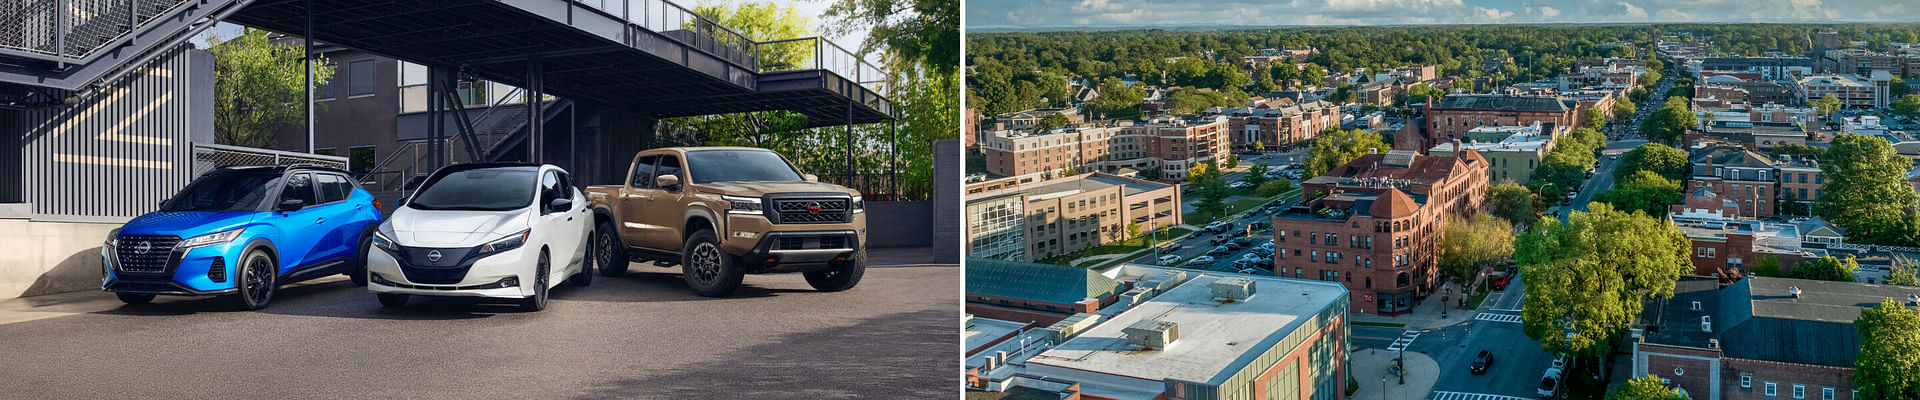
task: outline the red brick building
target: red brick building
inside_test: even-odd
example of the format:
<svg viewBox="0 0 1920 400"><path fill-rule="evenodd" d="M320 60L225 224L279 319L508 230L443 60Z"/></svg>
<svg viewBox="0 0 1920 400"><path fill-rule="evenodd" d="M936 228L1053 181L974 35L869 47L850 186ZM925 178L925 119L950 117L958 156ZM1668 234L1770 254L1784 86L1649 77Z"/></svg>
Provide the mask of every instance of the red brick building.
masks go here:
<svg viewBox="0 0 1920 400"><path fill-rule="evenodd" d="M1457 94L1443 97L1425 110L1427 129L1420 135L1396 135L1394 148L1400 150L1424 151L1438 144L1462 137L1467 131L1480 126L1527 126L1537 122L1550 123L1559 126L1578 126L1578 101L1546 96L1520 96L1481 94Z"/></svg>
<svg viewBox="0 0 1920 400"><path fill-rule="evenodd" d="M1433 290L1437 281L1436 241L1448 215L1464 216L1481 209L1487 187L1489 163L1478 152L1468 150L1463 157L1430 157L1404 151L1365 155L1301 184L1308 199L1273 218L1276 276L1341 282L1350 292L1351 310L1358 313L1399 314L1410 310L1416 297L1423 297Z"/></svg>
<svg viewBox="0 0 1920 400"><path fill-rule="evenodd" d="M1687 188L1689 192L1704 188L1709 189L1720 197L1733 202L1739 206L1739 217L1756 218L1770 218L1775 215L1779 193L1778 173L1776 163L1768 157L1752 150L1739 147L1712 145L1708 147L1692 150L1690 159L1692 166L1687 182Z"/></svg>
<svg viewBox="0 0 1920 400"><path fill-rule="evenodd" d="M1251 148L1258 142L1268 149L1279 149L1296 147L1314 138L1327 129L1340 127L1342 115L1338 107L1325 101L1316 100L1310 102L1284 105L1274 108L1228 109L1224 114L1229 117L1229 141L1234 148Z"/></svg>
<svg viewBox="0 0 1920 400"><path fill-rule="evenodd" d="M1863 308L1884 299L1904 299L1910 289L1886 285L1758 277L1746 278L1724 285L1716 278L1684 275L1676 285L1674 297L1652 301L1637 320L1631 345L1633 376L1658 376L1685 390L1691 398L1754 400L1813 399L1855 400L1851 372L1862 341L1852 324Z"/></svg>

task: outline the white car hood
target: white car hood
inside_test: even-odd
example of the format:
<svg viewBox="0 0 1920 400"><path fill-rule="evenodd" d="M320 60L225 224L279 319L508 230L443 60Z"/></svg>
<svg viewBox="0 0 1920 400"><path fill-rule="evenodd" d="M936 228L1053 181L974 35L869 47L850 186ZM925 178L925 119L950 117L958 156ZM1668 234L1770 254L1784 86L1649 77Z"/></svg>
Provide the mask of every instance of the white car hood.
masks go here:
<svg viewBox="0 0 1920 400"><path fill-rule="evenodd" d="M422 210L400 207L383 225L383 233L402 246L435 247L455 247L476 246L497 238L527 229L529 225L527 210L497 211Z"/></svg>

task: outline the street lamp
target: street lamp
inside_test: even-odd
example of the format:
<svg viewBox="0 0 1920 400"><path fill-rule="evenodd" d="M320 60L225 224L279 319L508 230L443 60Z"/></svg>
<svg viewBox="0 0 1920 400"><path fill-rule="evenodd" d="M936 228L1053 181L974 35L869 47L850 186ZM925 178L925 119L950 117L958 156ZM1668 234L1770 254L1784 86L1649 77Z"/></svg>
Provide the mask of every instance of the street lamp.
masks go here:
<svg viewBox="0 0 1920 400"><path fill-rule="evenodd" d="M1400 370L1395 374L1399 376L1399 384L1404 385L1404 380L1405 370L1407 367L1404 361L1404 346L1396 353L1397 360Z"/></svg>

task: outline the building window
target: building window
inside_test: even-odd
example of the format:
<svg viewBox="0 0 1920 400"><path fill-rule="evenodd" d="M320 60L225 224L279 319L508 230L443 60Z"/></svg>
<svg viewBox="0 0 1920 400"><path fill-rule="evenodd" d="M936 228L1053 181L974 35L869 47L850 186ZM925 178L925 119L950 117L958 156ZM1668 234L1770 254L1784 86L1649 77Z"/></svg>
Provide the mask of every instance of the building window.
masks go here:
<svg viewBox="0 0 1920 400"><path fill-rule="evenodd" d="M1834 400L1835 390L1831 387L1824 387L1822 390L1822 400Z"/></svg>
<svg viewBox="0 0 1920 400"><path fill-rule="evenodd" d="M1764 385L1764 394L1769 397L1773 397L1777 395L1776 386L1776 382L1766 382Z"/></svg>
<svg viewBox="0 0 1920 400"><path fill-rule="evenodd" d="M1679 376L1684 375L1685 370L1681 367L1676 366L1673 372L1675 376Z"/></svg>
<svg viewBox="0 0 1920 400"><path fill-rule="evenodd" d="M315 96L314 97L316 101L322 101L334 99L336 96L334 88L335 79L329 79L323 82L316 82L314 89Z"/></svg>
<svg viewBox="0 0 1920 400"><path fill-rule="evenodd" d="M1800 384L1794 384L1793 387L1793 398L1798 399L1804 399L1805 389L1804 385Z"/></svg>
<svg viewBox="0 0 1920 400"><path fill-rule="evenodd" d="M374 84L373 59L349 62L347 70L348 86L348 96L350 97L374 95Z"/></svg>
<svg viewBox="0 0 1920 400"><path fill-rule="evenodd" d="M1751 388L1752 377L1750 373L1743 373L1740 377L1740 388Z"/></svg>

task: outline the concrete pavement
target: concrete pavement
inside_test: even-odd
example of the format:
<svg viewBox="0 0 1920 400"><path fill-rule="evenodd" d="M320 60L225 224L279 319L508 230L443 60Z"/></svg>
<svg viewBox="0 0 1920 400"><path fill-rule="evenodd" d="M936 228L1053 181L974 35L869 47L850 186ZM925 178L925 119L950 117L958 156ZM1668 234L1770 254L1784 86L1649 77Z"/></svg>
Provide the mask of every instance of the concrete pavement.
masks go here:
<svg viewBox="0 0 1920 400"><path fill-rule="evenodd" d="M1431 358L1424 354L1413 352L1398 353L1379 349L1364 349L1349 354L1349 372L1357 382L1359 389L1348 398L1354 400L1406 400L1426 398L1436 383L1440 373L1440 366ZM1406 374L1404 384L1390 373L1389 363L1398 356L1403 356Z"/></svg>
<svg viewBox="0 0 1920 400"><path fill-rule="evenodd" d="M959 384L956 327L960 269L952 266L875 268L852 290L834 293L814 292L798 274L749 276L733 298L705 298L692 295L674 270L636 264L628 277L598 277L589 288L557 287L547 311L527 313L506 305L449 299L417 299L408 309L383 309L370 294L338 277L282 288L269 308L256 312L235 312L218 298L162 298L144 306L121 306L110 294L93 290L0 302L0 352L10 361L0 365L0 392L14 398L531 398L950 398Z"/></svg>

